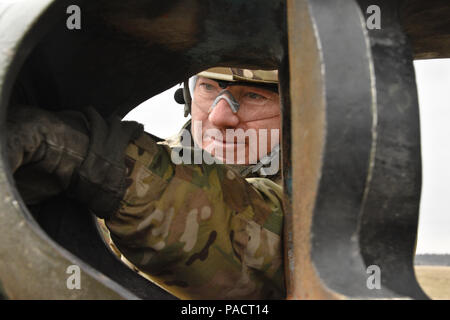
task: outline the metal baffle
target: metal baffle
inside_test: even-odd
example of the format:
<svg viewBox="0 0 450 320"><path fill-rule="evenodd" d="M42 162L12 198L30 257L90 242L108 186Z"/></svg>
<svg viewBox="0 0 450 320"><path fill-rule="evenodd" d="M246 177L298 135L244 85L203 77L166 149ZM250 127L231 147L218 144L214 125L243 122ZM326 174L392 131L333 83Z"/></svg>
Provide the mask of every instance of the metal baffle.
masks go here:
<svg viewBox="0 0 450 320"><path fill-rule="evenodd" d="M291 138L284 140L284 186L287 193L285 229L287 289L289 299L366 299L373 298L428 299L416 282L412 263L417 229L421 182L420 141L418 107L411 51L396 19L396 1L374 1L382 7L383 17L381 30L367 31L365 24L365 17L356 1L344 0L287 0L288 22L290 96L284 100L292 106L282 120L290 126L290 132L282 131ZM372 273L372 265L380 269L381 289L374 288L367 284Z"/></svg>

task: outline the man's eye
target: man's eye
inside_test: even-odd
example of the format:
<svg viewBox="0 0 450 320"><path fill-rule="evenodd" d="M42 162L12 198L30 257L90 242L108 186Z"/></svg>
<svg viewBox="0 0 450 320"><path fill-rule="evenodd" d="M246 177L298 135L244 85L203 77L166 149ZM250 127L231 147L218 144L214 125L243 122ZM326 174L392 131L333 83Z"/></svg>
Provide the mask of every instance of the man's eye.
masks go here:
<svg viewBox="0 0 450 320"><path fill-rule="evenodd" d="M200 86L204 89L208 91L211 91L215 89L216 88L212 85L207 83L201 83Z"/></svg>
<svg viewBox="0 0 450 320"><path fill-rule="evenodd" d="M259 94L252 92L250 92L246 94L248 98L249 97L251 99L259 100L263 100L267 99L267 98Z"/></svg>

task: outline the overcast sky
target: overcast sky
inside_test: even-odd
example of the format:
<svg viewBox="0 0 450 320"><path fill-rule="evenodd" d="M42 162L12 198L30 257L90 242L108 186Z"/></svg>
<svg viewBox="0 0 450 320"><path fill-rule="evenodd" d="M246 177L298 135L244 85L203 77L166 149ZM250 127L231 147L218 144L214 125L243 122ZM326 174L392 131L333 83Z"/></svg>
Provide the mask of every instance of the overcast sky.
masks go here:
<svg viewBox="0 0 450 320"><path fill-rule="evenodd" d="M421 211L419 223L419 232L417 252L450 253L450 145L449 141L450 137L450 59L416 61L415 65L420 107L421 123L422 157L423 166L422 171L423 181L422 188Z"/></svg>
<svg viewBox="0 0 450 320"><path fill-rule="evenodd" d="M423 177L422 193L417 253L450 253L450 145L448 141L450 137L450 59L437 59L433 60L423 60L415 62L417 84L418 88L421 122ZM143 123L146 131L162 138L166 138L178 132L187 119L183 117L183 106L176 103L173 97L178 85L157 96L143 103L128 114L126 119L132 119Z"/></svg>

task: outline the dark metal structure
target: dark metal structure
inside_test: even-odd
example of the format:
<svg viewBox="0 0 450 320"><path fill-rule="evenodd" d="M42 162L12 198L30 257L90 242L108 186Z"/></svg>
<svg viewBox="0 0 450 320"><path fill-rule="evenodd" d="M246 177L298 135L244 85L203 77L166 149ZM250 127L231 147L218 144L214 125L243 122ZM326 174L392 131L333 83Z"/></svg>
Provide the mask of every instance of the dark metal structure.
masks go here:
<svg viewBox="0 0 450 320"><path fill-rule="evenodd" d="M9 2L0 6L0 131L5 135L4 121L8 108L18 102L52 110L80 108L91 104L105 116L115 114L123 116L138 104L202 70L214 66L280 69L283 112L283 171L285 194L285 233L287 297L291 299L346 298L427 298L414 278L413 261L421 183L419 118L413 66L413 57L450 57L450 30L447 24L439 24L450 10L446 1L433 1L275 0L218 1L184 0L169 1L135 0L131 1L107 0L88 1L37 0L30 2ZM104 246L86 209L78 203L59 197L39 206L26 208L15 188L13 178L5 162L5 149L2 143L0 167L0 282L9 298L80 299L173 299L171 295L137 275L122 264ZM68 290L66 268L74 263L82 268L82 290ZM366 7L376 4L381 10L381 29L366 29ZM370 290L367 286L367 267L377 265L382 271L382 289ZM68 5L81 7L81 29L69 30L66 25ZM416 27L423 20L422 29Z"/></svg>

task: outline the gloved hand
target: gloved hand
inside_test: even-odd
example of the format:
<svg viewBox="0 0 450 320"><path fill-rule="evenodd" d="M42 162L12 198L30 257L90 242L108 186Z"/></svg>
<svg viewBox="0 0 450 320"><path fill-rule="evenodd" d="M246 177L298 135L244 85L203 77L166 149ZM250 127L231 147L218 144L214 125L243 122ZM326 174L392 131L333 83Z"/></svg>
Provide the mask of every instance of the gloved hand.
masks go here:
<svg viewBox="0 0 450 320"><path fill-rule="evenodd" d="M7 126L7 139L8 159L12 170L15 174L16 184L26 204L34 204L65 191L70 195L88 206L94 213L103 218L107 217L117 209L126 189L125 181L126 171L124 161L125 149L130 141L137 138L143 131L143 126L135 122L124 122L116 117L107 122L91 107L83 112L72 111L52 112L34 107L16 106L11 109L8 115Z"/></svg>
<svg viewBox="0 0 450 320"><path fill-rule="evenodd" d="M74 169L79 168L86 155L89 146L88 123L83 114L75 112L59 113L53 113L35 107L17 106L10 110L7 121L7 142L8 158L13 174L15 171L16 184L26 204L34 204L68 189Z"/></svg>

